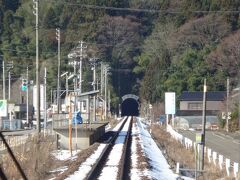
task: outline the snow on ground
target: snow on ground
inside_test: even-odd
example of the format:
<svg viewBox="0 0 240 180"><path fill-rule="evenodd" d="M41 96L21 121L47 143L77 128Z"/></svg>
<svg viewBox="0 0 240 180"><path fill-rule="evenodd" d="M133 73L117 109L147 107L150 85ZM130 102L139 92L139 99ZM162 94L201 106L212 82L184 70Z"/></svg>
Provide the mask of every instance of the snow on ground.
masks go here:
<svg viewBox="0 0 240 180"><path fill-rule="evenodd" d="M138 127L139 127L141 134L143 146L146 156L148 157L150 162L149 162L152 168L150 171L150 175L153 179L162 180L175 180L180 176L176 174L174 174L166 160L161 151L156 144L149 133L146 129L146 126L142 123L140 118L137 118ZM187 179L192 179L187 177L182 177L182 178Z"/></svg>
<svg viewBox="0 0 240 180"><path fill-rule="evenodd" d="M162 153L156 144L147 130L145 125L141 122L141 118L137 118L137 126L133 123L132 136L133 134L132 140L132 144L131 148L132 154L131 153L132 167L130 176L132 180L137 180L142 178L140 177L150 177L150 179L165 180L176 180L179 176L176 174L174 174ZM113 150L110 154L111 158L107 162L107 166L103 170L102 174L101 174L99 179L110 180L117 179L118 167L121 157L123 145L126 137L126 133L128 129L130 121L130 117L127 122L124 126L120 136L117 139L113 148ZM80 165L78 171L75 172L66 179L70 180L78 180L85 179L91 168L96 162L103 150L106 144L100 144L97 150L84 162ZM151 169L141 170L137 169L137 165L142 162L138 162L137 144L140 144L146 156L150 162ZM57 159L62 160L70 159L71 157L69 151L65 151L61 150L53 153ZM112 131L117 131L123 122L122 120ZM68 167L62 167L55 170L61 172L63 171ZM180 177L184 179L189 180L192 178L184 177ZM76 158L76 155L71 158Z"/></svg>
<svg viewBox="0 0 240 180"><path fill-rule="evenodd" d="M72 159L73 160L77 158L76 154L80 152L79 150L77 151L72 151L72 157L70 151L68 150L56 150L58 151L53 151L52 154L56 159L63 161L68 159Z"/></svg>
<svg viewBox="0 0 240 180"><path fill-rule="evenodd" d="M93 165L94 165L101 154L106 145L107 144L100 144L97 149L91 156L86 159L86 161L81 164L77 172L76 170L75 173L71 175L66 179L68 180L80 180L85 179L87 175L90 171Z"/></svg>
<svg viewBox="0 0 240 180"><path fill-rule="evenodd" d="M140 177L150 177L149 170L147 169L143 170L139 169L138 168L139 163L143 163L144 162L139 162L138 159L139 156L137 152L137 145L139 144L139 140L137 140L137 138L141 139L139 129L135 122L134 124L133 122L132 131L132 136L131 153L131 166L130 176L132 180L138 180L142 178Z"/></svg>
<svg viewBox="0 0 240 180"><path fill-rule="evenodd" d="M125 118L113 128L112 131L118 131L120 127L123 123L124 121L127 117L123 117Z"/></svg>
<svg viewBox="0 0 240 180"><path fill-rule="evenodd" d="M87 175L90 171L92 167L96 162L97 160L100 156L102 152L106 145L107 144L100 144L96 151L89 157L87 158L85 162L84 162L80 165L78 170L74 172L75 173L71 175L66 179L69 180L78 180L85 179ZM67 152L62 152L62 154L57 158L60 159L65 159L69 156ZM123 122L122 120L113 130L113 131L117 131L122 124ZM122 136L118 139L117 140L120 145L123 141L126 139L122 140L123 136ZM126 131L126 127L125 129L123 131ZM117 156L115 155L115 157L119 157ZM123 133L125 132L121 132ZM119 149L118 147L117 149ZM118 153L120 153L119 151ZM126 132L125 133L126 135Z"/></svg>
<svg viewBox="0 0 240 180"><path fill-rule="evenodd" d="M68 169L68 167L66 166L62 166L64 167L61 167L51 171L48 172L52 173L56 173L55 172L61 173Z"/></svg>
<svg viewBox="0 0 240 180"><path fill-rule="evenodd" d="M109 158L107 161L106 165L103 169L101 174L100 175L99 180L116 179L117 179L119 163L120 163L121 156L123 149L123 144L124 144L127 133L127 132L129 128L131 117L129 117L123 128L120 133L118 138L116 140L112 150L110 153Z"/></svg>

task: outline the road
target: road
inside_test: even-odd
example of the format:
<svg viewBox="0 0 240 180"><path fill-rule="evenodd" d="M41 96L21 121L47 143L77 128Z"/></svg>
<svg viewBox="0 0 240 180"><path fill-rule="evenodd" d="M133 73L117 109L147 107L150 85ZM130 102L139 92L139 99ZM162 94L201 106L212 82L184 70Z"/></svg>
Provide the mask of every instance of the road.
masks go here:
<svg viewBox="0 0 240 180"><path fill-rule="evenodd" d="M206 146L210 148L218 153L223 155L225 157L230 159L235 162L239 162L240 164L240 135L232 135L232 136L224 134L219 132L211 131L206 131ZM196 133L199 133L199 131L193 131L179 130L178 132L184 136L187 137L192 140L195 141L195 140Z"/></svg>

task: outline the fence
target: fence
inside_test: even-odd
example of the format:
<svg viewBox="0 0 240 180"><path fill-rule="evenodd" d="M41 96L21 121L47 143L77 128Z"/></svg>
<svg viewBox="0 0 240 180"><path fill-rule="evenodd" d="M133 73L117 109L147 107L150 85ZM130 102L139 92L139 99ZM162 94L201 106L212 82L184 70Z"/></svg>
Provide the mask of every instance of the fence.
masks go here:
<svg viewBox="0 0 240 180"><path fill-rule="evenodd" d="M32 140L28 138L34 138L32 137L36 134L27 134L29 135L13 136L5 136L5 139L8 144L12 149L12 147L16 147L22 145L24 145L27 141L31 140L30 141ZM49 135L55 135L55 134L52 130L48 129L44 129L46 130L43 130L44 135L48 136ZM1 138L0 140L0 152L6 150L6 147L3 142Z"/></svg>
<svg viewBox="0 0 240 180"><path fill-rule="evenodd" d="M22 129L22 121L19 119L15 119L13 120L1 120L1 121L0 125L1 123L0 129L5 130L15 130Z"/></svg>
<svg viewBox="0 0 240 180"><path fill-rule="evenodd" d="M205 152L207 152L207 156L209 163L213 162L213 164L223 170L223 169L225 165L225 169L228 176L230 176L230 175L232 172L235 178L240 178L240 177L238 177L240 173L239 164L238 162L235 162L228 158L226 158L222 155L210 148L205 146ZM199 153L200 147L200 146L198 143L196 147L196 143L188 138L185 137L177 132L169 125L167 126L167 130L171 135L174 138L178 141L188 149L193 149L198 148L197 149Z"/></svg>

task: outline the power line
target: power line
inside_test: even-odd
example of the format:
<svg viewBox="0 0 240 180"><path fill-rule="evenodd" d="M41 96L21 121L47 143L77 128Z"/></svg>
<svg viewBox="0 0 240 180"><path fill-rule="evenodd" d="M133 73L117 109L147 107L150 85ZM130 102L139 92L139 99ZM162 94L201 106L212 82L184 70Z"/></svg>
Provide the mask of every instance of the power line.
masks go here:
<svg viewBox="0 0 240 180"><path fill-rule="evenodd" d="M77 6L82 8L93 9L101 9L106 10L121 11L138 12L152 13L156 13L173 14L180 14L184 13L183 11L165 10L148 9L130 8L122 8L118 7L104 6L93 5L85 4L75 3L63 1L60 2L56 0L48 0L48 2L51 1L56 1L59 3L64 4L70 6ZM225 13L229 14L234 13L240 13L240 10L209 10L211 11L203 10L197 10L191 11L193 10L188 10L188 12L195 13L202 13L206 14L211 13Z"/></svg>

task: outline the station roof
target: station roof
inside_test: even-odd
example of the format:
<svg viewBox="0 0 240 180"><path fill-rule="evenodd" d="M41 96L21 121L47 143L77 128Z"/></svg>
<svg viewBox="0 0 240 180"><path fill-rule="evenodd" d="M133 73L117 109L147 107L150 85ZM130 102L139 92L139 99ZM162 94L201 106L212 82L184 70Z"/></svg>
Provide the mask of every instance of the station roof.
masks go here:
<svg viewBox="0 0 240 180"><path fill-rule="evenodd" d="M82 97L83 96L89 96L94 95L100 92L98 91L100 90L94 90L96 91L92 91L81 93L80 95L77 91L76 94L76 96ZM74 96L74 92L70 93Z"/></svg>
<svg viewBox="0 0 240 180"><path fill-rule="evenodd" d="M184 91L179 97L178 99L181 101L202 101L203 99L203 92L190 92ZM206 95L206 100L209 101L224 101L226 96L226 92L224 91L213 91L211 92L207 92Z"/></svg>

